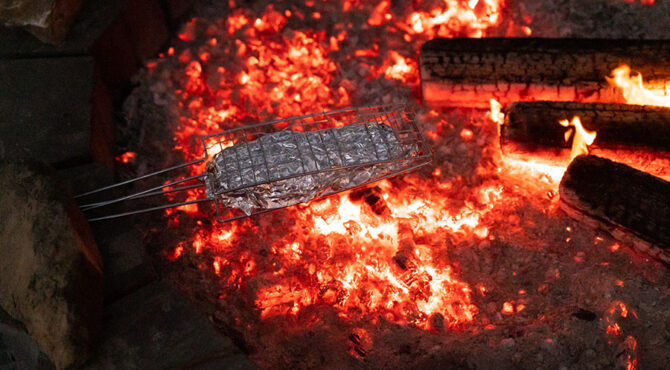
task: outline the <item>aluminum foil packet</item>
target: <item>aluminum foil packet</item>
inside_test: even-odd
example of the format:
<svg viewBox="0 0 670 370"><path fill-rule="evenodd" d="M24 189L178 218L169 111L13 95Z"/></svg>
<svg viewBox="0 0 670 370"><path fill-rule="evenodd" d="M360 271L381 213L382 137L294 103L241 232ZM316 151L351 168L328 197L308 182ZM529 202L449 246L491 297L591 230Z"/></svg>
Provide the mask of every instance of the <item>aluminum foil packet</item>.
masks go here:
<svg viewBox="0 0 670 370"><path fill-rule="evenodd" d="M248 215L258 211L280 208L311 200L327 191L340 191L363 184L381 175L401 168L402 164L398 162L387 162L408 157L417 147L401 144L393 129L388 124L368 122L361 124L355 123L340 127L304 132L285 130L267 134L251 142L239 143L218 153L208 162L205 179L207 197L218 200L225 207L240 209Z"/></svg>

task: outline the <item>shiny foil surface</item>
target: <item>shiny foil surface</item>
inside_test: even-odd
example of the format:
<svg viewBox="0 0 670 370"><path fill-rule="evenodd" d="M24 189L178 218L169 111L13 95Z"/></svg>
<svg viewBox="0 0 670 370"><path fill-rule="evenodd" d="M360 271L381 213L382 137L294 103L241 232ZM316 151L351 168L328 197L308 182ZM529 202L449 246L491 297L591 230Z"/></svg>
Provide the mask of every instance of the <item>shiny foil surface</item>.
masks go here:
<svg viewBox="0 0 670 370"><path fill-rule="evenodd" d="M218 201L226 207L239 209L249 215L253 212L284 207L311 200L329 190L335 192L358 186L388 173L402 168L402 163L397 161L410 156L417 150L415 145L403 145L389 125L383 123L367 122L307 132L285 130L265 135L251 142L238 143L217 153L208 164L205 179L207 196Z"/></svg>

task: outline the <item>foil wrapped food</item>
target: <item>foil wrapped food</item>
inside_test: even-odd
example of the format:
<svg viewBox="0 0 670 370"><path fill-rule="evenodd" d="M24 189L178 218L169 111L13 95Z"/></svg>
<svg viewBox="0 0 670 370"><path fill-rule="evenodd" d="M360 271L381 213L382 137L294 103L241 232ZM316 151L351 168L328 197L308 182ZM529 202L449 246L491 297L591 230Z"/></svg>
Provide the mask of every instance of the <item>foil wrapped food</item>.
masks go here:
<svg viewBox="0 0 670 370"><path fill-rule="evenodd" d="M382 175L401 168L402 164L395 160L405 158L417 150L415 145L403 145L390 125L374 122L355 123L344 126L305 132L286 130L264 135L253 141L240 143L222 150L209 161L205 175L206 193L209 198L216 200L226 207L240 209L248 215L258 211L280 208L308 201L329 191L335 192L361 185Z"/></svg>

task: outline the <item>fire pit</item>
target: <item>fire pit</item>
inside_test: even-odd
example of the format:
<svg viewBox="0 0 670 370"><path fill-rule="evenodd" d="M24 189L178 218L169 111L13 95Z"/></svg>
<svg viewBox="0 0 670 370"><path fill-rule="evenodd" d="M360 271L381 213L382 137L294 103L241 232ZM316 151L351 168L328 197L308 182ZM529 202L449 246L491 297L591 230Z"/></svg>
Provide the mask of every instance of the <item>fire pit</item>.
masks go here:
<svg viewBox="0 0 670 370"><path fill-rule="evenodd" d="M414 367L495 368L658 368L667 364L670 327L670 274L662 263L572 219L559 208L558 185L567 165L514 160L501 155L498 127L486 111L421 107L415 120L434 148L435 165L404 176L386 179L364 188L227 223L216 223L210 205L188 204L143 221L150 231L146 242L161 267L161 273L193 298L219 328L235 338L261 368L357 367L382 368ZM535 32L530 9L497 1L449 1L442 4L396 4L385 0L372 5L347 0L340 2L307 1L303 3L198 5L194 17L184 24L172 46L155 59L148 61L124 107L128 121L124 138L137 166L156 169L199 158L197 137L262 121L355 106L401 103L421 95L418 52L422 44L436 37L524 36ZM202 191L190 188L183 197L171 195L171 201L186 202L202 198ZM202 173L205 166L198 166L184 176ZM618 5L638 8L660 6L637 4Z"/></svg>

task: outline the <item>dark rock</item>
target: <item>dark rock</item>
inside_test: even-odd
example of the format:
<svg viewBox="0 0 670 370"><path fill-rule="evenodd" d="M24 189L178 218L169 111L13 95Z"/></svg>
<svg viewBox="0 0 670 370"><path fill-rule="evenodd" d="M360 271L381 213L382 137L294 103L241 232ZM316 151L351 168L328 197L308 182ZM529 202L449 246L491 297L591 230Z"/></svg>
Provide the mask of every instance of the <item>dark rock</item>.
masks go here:
<svg viewBox="0 0 670 370"><path fill-rule="evenodd" d="M194 0L163 0L167 9L170 19L175 20L181 17L193 6Z"/></svg>
<svg viewBox="0 0 670 370"><path fill-rule="evenodd" d="M50 370L55 368L46 355L40 351L39 347L31 336L27 332L20 322L12 319L4 310L0 309L0 369L14 370L23 369Z"/></svg>
<svg viewBox="0 0 670 370"><path fill-rule="evenodd" d="M91 135L90 150L91 156L94 161L102 164L109 169L114 168L115 148L115 125L113 101L98 69L95 70L92 94L92 101L91 108L92 112L91 123Z"/></svg>
<svg viewBox="0 0 670 370"><path fill-rule="evenodd" d="M138 60L145 60L146 58L153 57L168 40L168 29L162 5L159 0L144 0L140 1L129 1L123 15L129 32L133 36L131 40L133 44L135 55Z"/></svg>
<svg viewBox="0 0 670 370"><path fill-rule="evenodd" d="M92 189L96 189L109 184L113 182L113 177L111 172L105 167L97 163L88 163L82 165L61 169L58 171L60 176L71 194L75 195L84 193Z"/></svg>
<svg viewBox="0 0 670 370"><path fill-rule="evenodd" d="M100 330L102 305L102 266L100 256L87 223L53 170L48 166L35 163L16 164L0 162L0 215L0 273L0 305L14 318L21 321L43 351L53 361L57 368L64 368L84 362Z"/></svg>
<svg viewBox="0 0 670 370"><path fill-rule="evenodd" d="M0 45L4 46L0 50L0 56L6 58L37 57L45 57L63 55L82 55L87 53L92 45L118 14L120 9L127 0L87 0L75 20L65 41L56 45L44 43L40 41L26 31L20 28L10 28L0 27Z"/></svg>
<svg viewBox="0 0 670 370"><path fill-rule="evenodd" d="M96 67L104 84L112 98L116 97L128 84L131 78L137 70L141 62L136 56L132 40L133 36L128 33L127 25L125 19L121 16L117 16L109 25L91 47L91 52L96 61Z"/></svg>
<svg viewBox="0 0 670 370"><path fill-rule="evenodd" d="M591 321L596 320L597 316L594 312L580 308L578 308L572 315L581 320L587 321Z"/></svg>
<svg viewBox="0 0 670 370"><path fill-rule="evenodd" d="M93 73L93 63L91 57L63 57L61 58L40 58L0 60L0 159L16 160L30 158L54 164L65 164L79 161L89 156L91 109L90 105Z"/></svg>
<svg viewBox="0 0 670 370"><path fill-rule="evenodd" d="M105 337L95 356L85 367L91 369L164 369L168 368L209 369L254 369L255 367L233 343L230 339L217 332L208 319L186 298L166 283L158 281L144 287L116 302L106 309L105 320Z"/></svg>
<svg viewBox="0 0 670 370"><path fill-rule="evenodd" d="M132 218L127 217L93 224L93 231L99 246L105 268L104 284L105 302L112 302L148 284L156 278L156 274L145 251L141 233L136 229Z"/></svg>
<svg viewBox="0 0 670 370"><path fill-rule="evenodd" d="M64 40L68 32L70 25L80 9L83 0L15 0L8 3L6 2L0 4L0 22L7 26L18 26L25 27L32 33L41 40L45 42L58 43Z"/></svg>

